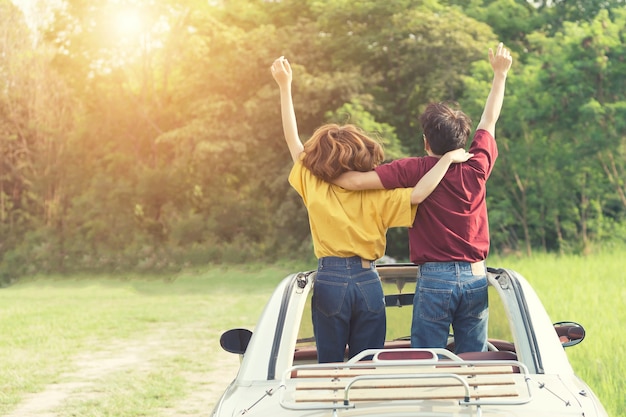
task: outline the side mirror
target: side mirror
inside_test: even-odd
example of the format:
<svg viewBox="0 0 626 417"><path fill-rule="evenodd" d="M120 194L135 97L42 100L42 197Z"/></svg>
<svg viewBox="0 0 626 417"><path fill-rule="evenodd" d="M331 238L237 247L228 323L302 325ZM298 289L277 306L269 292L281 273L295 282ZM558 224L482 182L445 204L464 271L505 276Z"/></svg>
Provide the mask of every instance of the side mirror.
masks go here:
<svg viewBox="0 0 626 417"><path fill-rule="evenodd" d="M252 335L251 330L238 328L229 330L223 333L220 338L220 344L223 349L228 352L243 355L246 350Z"/></svg>
<svg viewBox="0 0 626 417"><path fill-rule="evenodd" d="M584 328L580 324L573 322L558 322L553 324L559 338L563 347L573 346L580 343L584 339L586 334Z"/></svg>

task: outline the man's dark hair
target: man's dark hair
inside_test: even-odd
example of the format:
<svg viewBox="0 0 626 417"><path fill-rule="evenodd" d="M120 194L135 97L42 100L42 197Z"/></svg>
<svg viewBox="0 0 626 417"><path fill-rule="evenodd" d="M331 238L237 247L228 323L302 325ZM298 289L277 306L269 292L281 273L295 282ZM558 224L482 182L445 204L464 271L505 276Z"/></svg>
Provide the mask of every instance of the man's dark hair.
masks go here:
<svg viewBox="0 0 626 417"><path fill-rule="evenodd" d="M461 148L464 148L471 132L471 119L463 112L446 103L430 103L419 118L424 134L430 146L432 152L437 155L442 155L449 151Z"/></svg>

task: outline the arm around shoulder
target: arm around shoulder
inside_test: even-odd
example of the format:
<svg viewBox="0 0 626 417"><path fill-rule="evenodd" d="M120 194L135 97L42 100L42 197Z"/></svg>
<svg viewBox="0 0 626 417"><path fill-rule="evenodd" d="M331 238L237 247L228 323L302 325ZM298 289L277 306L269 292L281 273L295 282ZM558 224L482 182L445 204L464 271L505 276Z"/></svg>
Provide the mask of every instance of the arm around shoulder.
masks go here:
<svg viewBox="0 0 626 417"><path fill-rule="evenodd" d="M451 164L456 163L465 162L474 155L463 150L465 149L460 148L455 150L448 152L442 156L439 160L418 182L413 189L411 196L411 204L420 204L433 192L445 175Z"/></svg>
<svg viewBox="0 0 626 417"><path fill-rule="evenodd" d="M378 175L375 171L362 172L356 171L349 171L344 173L331 182L347 190L357 190L380 189L385 189Z"/></svg>

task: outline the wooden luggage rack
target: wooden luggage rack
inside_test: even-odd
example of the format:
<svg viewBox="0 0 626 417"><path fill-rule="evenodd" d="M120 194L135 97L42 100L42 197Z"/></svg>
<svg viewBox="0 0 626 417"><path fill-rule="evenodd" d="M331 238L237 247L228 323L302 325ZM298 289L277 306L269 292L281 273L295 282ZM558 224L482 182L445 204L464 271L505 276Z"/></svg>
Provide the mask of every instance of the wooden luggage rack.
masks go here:
<svg viewBox="0 0 626 417"><path fill-rule="evenodd" d="M294 366L285 373L281 381L281 405L288 409L338 409L355 408L357 403L374 402L400 402L446 400L457 400L459 405L471 406L492 405L511 405L527 403L531 398L527 367L517 360L491 361L472 361L464 360L445 349L395 349L391 350L366 350L345 363L314 364Z"/></svg>

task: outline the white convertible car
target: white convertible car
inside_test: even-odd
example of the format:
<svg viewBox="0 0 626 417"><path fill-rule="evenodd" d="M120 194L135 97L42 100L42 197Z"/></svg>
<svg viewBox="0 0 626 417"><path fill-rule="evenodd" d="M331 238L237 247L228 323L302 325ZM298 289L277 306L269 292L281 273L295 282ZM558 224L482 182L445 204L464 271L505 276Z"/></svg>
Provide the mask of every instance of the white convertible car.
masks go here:
<svg viewBox="0 0 626 417"><path fill-rule="evenodd" d="M488 268L490 303L489 351L455 355L453 351L454 335L450 335L448 349L412 349L409 340L413 292L417 273L416 266L409 264L377 265L386 295L388 331L385 349L365 351L353 358L340 363L318 364L311 324L310 300L315 280L315 271L292 274L279 284L266 306L253 333L245 329L231 329L222 335L221 344L225 350L241 355L241 365L237 376L228 386L211 414L215 417L249 416L278 417L430 416L521 416L528 417L551 416L607 417L607 413L590 388L576 376L563 349L581 342L586 334L581 325L571 322L552 323L537 295L527 281L513 270Z"/></svg>

